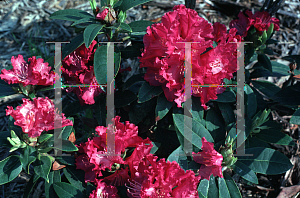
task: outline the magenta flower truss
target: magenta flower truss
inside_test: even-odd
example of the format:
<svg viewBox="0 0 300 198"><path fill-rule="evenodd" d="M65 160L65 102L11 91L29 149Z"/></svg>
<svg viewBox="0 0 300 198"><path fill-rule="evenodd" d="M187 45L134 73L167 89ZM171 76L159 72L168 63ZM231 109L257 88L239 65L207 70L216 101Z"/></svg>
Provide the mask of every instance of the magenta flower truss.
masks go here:
<svg viewBox="0 0 300 198"><path fill-rule="evenodd" d="M62 123L62 127L69 126L73 125L72 121L66 118L63 113L60 117L55 111L53 102L48 98L44 98L34 98L33 102L27 99L23 99L23 104L20 106L18 106L15 111L12 106L8 106L6 112L6 116L11 115L15 120L14 124L20 126L25 134L26 132L29 137L38 137L43 131L47 131L55 129L54 126L54 121L58 120Z"/></svg>
<svg viewBox="0 0 300 198"><path fill-rule="evenodd" d="M180 198L184 197L191 198L199 198L198 194L197 187L199 180L195 175L193 171L191 170L184 171L178 164L177 162L166 162L164 158L157 161L157 157L149 154L142 160L136 168L131 170L134 173L130 180L130 186L127 186L128 190L128 196L132 198L152 198L169 197Z"/></svg>
<svg viewBox="0 0 300 198"><path fill-rule="evenodd" d="M214 144L209 142L208 143L204 136L202 139L202 148L201 146L202 151L197 153L192 152L194 161L200 164L202 164L199 170L199 175L201 179L205 179L209 180L209 179L212 173L215 176L223 177L222 172L222 166L223 156L214 149Z"/></svg>
<svg viewBox="0 0 300 198"><path fill-rule="evenodd" d="M67 92L73 91L77 95L79 99L81 104L94 104L95 102L94 98L103 92L98 83L95 76L93 64L94 54L96 50L94 47L97 43L94 39L89 48L85 48L85 44L82 45L69 55L62 61L62 73L67 85L77 85L81 84L87 85L86 87L82 86L78 87L71 87L67 89Z"/></svg>
<svg viewBox="0 0 300 198"><path fill-rule="evenodd" d="M173 8L174 11L166 13L162 18L161 23L154 24L147 29L147 33L144 37L144 51L140 60L140 67L147 67L147 72L143 78L153 86L162 86L165 95L168 101L175 101L178 107L181 107L181 103L185 101L184 93L185 49L184 44L178 42L198 42L191 44L192 61L192 85L197 85L212 84L216 87L192 87L192 93L194 96L201 97L202 106L206 109L205 103L212 99L217 99L217 94L221 93L225 90L216 86L221 84L224 78L231 78L233 73L237 70L237 59L236 54L237 44L228 42L236 42L240 40L240 37L235 35L237 30L232 28L229 33L226 33L226 27L218 23L213 26L204 19L198 16L197 12L191 9L187 9L184 5L178 5ZM209 48L213 48L213 41L218 42L218 46L213 49L206 52ZM219 28L223 31L218 32Z"/></svg>
<svg viewBox="0 0 300 198"><path fill-rule="evenodd" d="M107 150L106 145L106 132L110 132L112 130L110 125L107 127L99 126L95 129L99 137L94 137L93 139L89 139L88 142L82 143L77 147L79 148L78 152L83 153L76 158L76 163L77 169L81 169L85 171L85 182L94 182L97 177L103 177L102 171L111 170L113 164L126 164L130 167L136 164L146 155L150 153L152 146L150 139L148 138L144 140L138 136L138 127L133 124L130 124L127 120L124 124L120 122L120 117L116 116L113 120L115 129L115 154L106 154ZM117 170L119 174L116 173L104 179L108 184L124 185L127 181L129 177L128 174L128 169L124 170ZM125 149L130 147L135 147L135 149L131 155L124 160L122 158L125 154Z"/></svg>
<svg viewBox="0 0 300 198"><path fill-rule="evenodd" d="M258 11L254 14L249 10L245 10L245 15L243 12L239 12L238 19L234 20L231 21L229 25L230 28L235 28L238 30L237 34L246 37L248 31L252 25L256 28L256 30L260 32L260 35L263 31L268 30L268 29L272 22L274 25L274 30L277 31L279 30L279 19L275 18L276 17L271 17L269 13L265 11L262 12Z"/></svg>
<svg viewBox="0 0 300 198"><path fill-rule="evenodd" d="M0 78L10 84L19 83L23 85L23 86L32 85L53 85L54 83L54 72L52 71L50 66L48 66L48 63L44 63L44 61L42 58L36 59L35 55L27 60L31 63L28 64L26 61L25 62L22 55L18 55L16 59L13 55L11 58L13 69L9 70L4 69L1 71Z"/></svg>
<svg viewBox="0 0 300 198"><path fill-rule="evenodd" d="M119 198L119 195L117 193L118 191L116 187L114 186L108 185L104 182L101 181L103 180L98 180L94 183L96 183L96 190L92 191L92 192L89 196L89 198Z"/></svg>

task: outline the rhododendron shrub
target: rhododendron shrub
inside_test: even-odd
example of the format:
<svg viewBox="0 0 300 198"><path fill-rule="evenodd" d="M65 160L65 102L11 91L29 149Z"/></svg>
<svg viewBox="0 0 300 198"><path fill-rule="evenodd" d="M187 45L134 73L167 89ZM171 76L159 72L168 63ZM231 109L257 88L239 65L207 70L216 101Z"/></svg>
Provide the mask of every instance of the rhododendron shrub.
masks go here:
<svg viewBox="0 0 300 198"><path fill-rule="evenodd" d="M76 29L77 36L62 48L61 79L64 89L54 84L54 56L48 59L30 57L26 63L21 55L11 58L13 70L2 69L0 77L0 98L18 93L25 97L22 104L8 104L6 111L8 117L8 128L0 132L0 143L9 149L10 155L0 161L0 185L11 182L24 170L31 178L27 185L23 197L31 197L30 190L35 188L37 182L44 181L45 197L128 198L153 198L172 197L176 198L219 197L243 197L232 176L237 175L239 184L255 185L259 183L256 174L272 175L284 173L293 167L289 159L279 151L273 149L275 144L294 147L296 141L286 133L282 133L282 125L276 122L273 117L280 108L293 112L300 106L299 101L287 96L292 92L295 97L300 94L298 84L293 83L295 76L299 74L296 64L288 66L277 63L275 58L267 55L271 50L268 45L275 42L272 38L273 32L279 30L279 21L265 10L270 9L270 1L266 9L253 13L249 11L242 12L229 25L218 22L212 23L199 16L197 12L182 5L176 5L171 12L166 12L158 23L144 20L127 23L126 12L130 8L148 1L118 0L102 2L102 7L97 7L96 0L89 0L93 15L82 10L70 9L60 10L51 14L50 18L71 21ZM260 77L285 76L290 75L289 80L280 87ZM186 42L191 42L191 71L186 69ZM191 72L191 93L186 93L186 72ZM299 125L297 118L300 111L296 110L289 123ZM107 142L111 134L115 137L112 142ZM1 104L11 101L5 98ZM107 87L115 92L104 91ZM73 98L71 92L75 93L78 97ZM110 47L114 44L114 52ZM16 82L20 87L13 86ZM56 77L61 75L57 72Z"/></svg>
<svg viewBox="0 0 300 198"><path fill-rule="evenodd" d="M168 101L175 101L178 107L181 107L181 103L185 101L184 95L185 45L181 42L195 42L191 44L192 66L192 85L205 85L209 84L220 85L224 78L232 79L232 74L237 70L236 57L235 53L238 45L228 42L235 42L241 39L239 37L235 38L236 30L233 29L227 34L225 25L217 24L213 26L204 19L198 16L196 11L189 9L182 5L178 5L173 8L174 11L166 13L162 18L162 22L153 25L147 29L147 33L144 37L144 51L140 60L140 67L148 67L144 79L154 86L162 86L165 95ZM217 93L223 92L216 87L192 87L193 96L201 97L202 107L207 108L205 104L211 99L217 99ZM217 47L205 53L208 48L213 48L213 40L220 41Z"/></svg>

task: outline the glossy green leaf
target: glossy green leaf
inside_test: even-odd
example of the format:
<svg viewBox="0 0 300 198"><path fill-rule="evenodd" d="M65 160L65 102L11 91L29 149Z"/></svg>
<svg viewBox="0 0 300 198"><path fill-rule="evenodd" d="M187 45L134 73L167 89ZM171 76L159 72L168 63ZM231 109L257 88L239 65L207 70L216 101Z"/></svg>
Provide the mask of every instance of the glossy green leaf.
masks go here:
<svg viewBox="0 0 300 198"><path fill-rule="evenodd" d="M152 140L152 145L153 145L152 149L150 151L151 154L155 154L155 153L159 148L161 144L162 143L157 142L153 142Z"/></svg>
<svg viewBox="0 0 300 198"><path fill-rule="evenodd" d="M300 125L300 108L298 108L293 115L290 120L290 123L293 124Z"/></svg>
<svg viewBox="0 0 300 198"><path fill-rule="evenodd" d="M68 180L72 185L73 186L80 190L80 191L84 191L85 189L83 184L85 183L84 181L85 173L84 171L77 169L73 166L67 166L67 167L63 169L63 171L65 175Z"/></svg>
<svg viewBox="0 0 300 198"><path fill-rule="evenodd" d="M231 123L236 122L235 114L234 113L233 109L230 104L226 103L218 103L218 106L220 110L226 124L227 125Z"/></svg>
<svg viewBox="0 0 300 198"><path fill-rule="evenodd" d="M157 99L157 104L155 109L156 119L156 120L158 119L162 119L170 110L172 108L173 102L168 101L165 96L164 94L160 94Z"/></svg>
<svg viewBox="0 0 300 198"><path fill-rule="evenodd" d="M23 198L29 198L30 194L31 194L32 190L34 187L39 177L40 176L38 176L35 174L33 174L30 179L28 183L27 183L25 188L24 191Z"/></svg>
<svg viewBox="0 0 300 198"><path fill-rule="evenodd" d="M236 102L236 97L235 93L231 90L227 91L222 92L224 93L218 94L217 95L218 98L216 100L212 100L214 101L226 103L231 102Z"/></svg>
<svg viewBox="0 0 300 198"><path fill-rule="evenodd" d="M272 72L272 65L269 58L264 54L258 54L258 58L257 58L259 63L265 68L271 72Z"/></svg>
<svg viewBox="0 0 300 198"><path fill-rule="evenodd" d="M151 1L152 0L124 0L120 6L119 9L123 11L126 11L131 8L144 3Z"/></svg>
<svg viewBox="0 0 300 198"><path fill-rule="evenodd" d="M199 122L196 120L192 120L192 118L185 116L181 114L173 114L173 118L175 126L177 127L179 131L187 140L200 149L201 149L202 143L201 139L203 138L201 137L205 137L208 142L214 142L213 138L206 128ZM185 121L192 123L192 128L188 128L189 126L184 122L184 118L187 120ZM185 135L185 133L187 133L191 134L191 135ZM185 127L187 127L187 129L185 132ZM191 136L191 140L190 137L190 136Z"/></svg>
<svg viewBox="0 0 300 198"><path fill-rule="evenodd" d="M134 21L128 24L131 28L133 32L144 32L142 31L146 32L147 28L148 27L152 25L153 24L155 23L151 21L142 20L140 21Z"/></svg>
<svg viewBox="0 0 300 198"><path fill-rule="evenodd" d="M52 14L51 14L50 18L53 19L59 19L63 20L74 21L74 22L83 18L93 18L95 17L86 12L81 10L75 9L64 9L66 10L61 10L57 11Z"/></svg>
<svg viewBox="0 0 300 198"><path fill-rule="evenodd" d="M191 113L193 118L194 119L198 120L204 127L206 125L206 121L203 119L204 115L204 110L202 106L201 105L200 99L197 97L193 97L192 95L192 108L190 110Z"/></svg>
<svg viewBox="0 0 300 198"><path fill-rule="evenodd" d="M221 116L217 111L213 109L209 109L207 112L206 117L206 128L210 133L214 140L214 142L218 142L225 138L226 131L225 128L225 124Z"/></svg>
<svg viewBox="0 0 300 198"><path fill-rule="evenodd" d="M54 135L52 134L43 134L38 137L38 142L41 143L48 140L49 139Z"/></svg>
<svg viewBox="0 0 300 198"><path fill-rule="evenodd" d="M230 194L229 190L224 179L224 178L219 177L218 179L219 193L219 198L229 198L231 197Z"/></svg>
<svg viewBox="0 0 300 198"><path fill-rule="evenodd" d="M88 26L87 27L84 31L83 36L84 37L84 41L86 48L90 48L89 47L99 32L104 26L105 25L97 24L92 24Z"/></svg>
<svg viewBox="0 0 300 198"><path fill-rule="evenodd" d="M209 181L205 179L201 180L197 189L198 191L199 198L207 198L207 196L209 188Z"/></svg>
<svg viewBox="0 0 300 198"><path fill-rule="evenodd" d="M269 98L273 97L277 92L281 90L279 87L272 83L267 81L260 81L256 80L251 82L255 88L259 90L261 92L266 96Z"/></svg>
<svg viewBox="0 0 300 198"><path fill-rule="evenodd" d="M13 90L11 86L10 86L4 81L0 79L0 98L2 98L9 95L16 94L16 91Z"/></svg>
<svg viewBox="0 0 300 198"><path fill-rule="evenodd" d="M36 159L37 154L36 149L28 145L24 148L23 153L23 155L21 152L20 157L20 159L23 167L25 171L25 172L29 174L29 165L35 161Z"/></svg>
<svg viewBox="0 0 300 198"><path fill-rule="evenodd" d="M40 158L37 158L35 162L33 164L34 166L34 170L36 174L43 178L48 182L49 182L48 174L49 174L51 168L52 162L51 164L51 159L47 156L40 156Z"/></svg>
<svg viewBox="0 0 300 198"><path fill-rule="evenodd" d="M22 165L20 161L19 156L13 155L14 156L10 156L0 162L0 185L2 185L11 181L17 177L21 171L22 169Z"/></svg>
<svg viewBox="0 0 300 198"><path fill-rule="evenodd" d="M288 157L283 154L279 152L269 148L255 147L257 148L253 148L245 149L245 153L248 154L253 154L253 156L238 156L238 160L243 163L255 172L257 173L266 174L280 174L285 172L291 168L293 166L290 161Z"/></svg>
<svg viewBox="0 0 300 198"><path fill-rule="evenodd" d="M272 98L274 100L278 102L282 105L300 105L300 92L298 91L296 91L292 88L296 85L292 86L289 86L282 90L281 90L275 94Z"/></svg>
<svg viewBox="0 0 300 198"><path fill-rule="evenodd" d="M119 28L123 28L121 29L124 30L127 32L132 32L132 30L130 26L128 24L121 22Z"/></svg>
<svg viewBox="0 0 300 198"><path fill-rule="evenodd" d="M141 87L138 94L138 103L142 103L147 101L158 95L164 91L162 90L161 86L151 86L148 82L144 82Z"/></svg>
<svg viewBox="0 0 300 198"><path fill-rule="evenodd" d="M107 84L107 49L108 47L104 45L102 45L97 48L97 49L94 56L94 70L95 74L98 84L102 85ZM121 57L121 53L117 47L115 48L114 57L115 75L116 75L119 69L120 65Z"/></svg>
<svg viewBox="0 0 300 198"><path fill-rule="evenodd" d="M73 130L74 132L73 126L67 126L63 127L61 132L59 136L59 138L61 138L65 140L67 140L70 135ZM71 120L74 126L74 118L72 117L68 117L67 119Z"/></svg>
<svg viewBox="0 0 300 198"><path fill-rule="evenodd" d="M61 164L69 165L73 165L74 166L75 164L75 160L74 156L67 156L61 155L63 156L56 156L55 159L57 161Z"/></svg>
<svg viewBox="0 0 300 198"><path fill-rule="evenodd" d="M229 175L225 174L224 175L224 179L226 183L231 198L242 198L242 197L238 188L235 182L234 181Z"/></svg>
<svg viewBox="0 0 300 198"><path fill-rule="evenodd" d="M245 97L246 101L245 108L245 115L246 113L245 117L251 118L255 115L257 108L256 96L255 95L253 91L249 85L247 84L246 83L244 89L245 93Z"/></svg>
<svg viewBox="0 0 300 198"><path fill-rule="evenodd" d="M252 170L247 166L240 161L238 160L235 164L231 166L234 169L232 170L246 180L255 184L258 184L258 180L256 175L253 170Z"/></svg>
<svg viewBox="0 0 300 198"><path fill-rule="evenodd" d="M49 183L47 182L45 182L45 194L46 198L59 198L55 191L54 192L53 183L60 182L61 182L61 180L60 171L58 170L55 171L51 171L48 176L49 178Z"/></svg>
<svg viewBox="0 0 300 198"><path fill-rule="evenodd" d="M216 183L215 178L212 174L210 177L209 183L209 187L207 197L210 198L215 198L219 197L219 193L218 188Z"/></svg>
<svg viewBox="0 0 300 198"><path fill-rule="evenodd" d="M74 22L71 26L75 26L79 24L90 22L95 22L95 19L93 18L85 18L78 20Z"/></svg>
<svg viewBox="0 0 300 198"><path fill-rule="evenodd" d="M57 194L60 198L82 198L86 196L78 189L72 185L64 182L57 182L53 184L54 189Z"/></svg>
<svg viewBox="0 0 300 198"><path fill-rule="evenodd" d="M183 150L182 146L180 146L176 149L168 156L167 161L173 162L174 161L178 163L182 169L187 170L188 168L188 164L186 155L184 151Z"/></svg>

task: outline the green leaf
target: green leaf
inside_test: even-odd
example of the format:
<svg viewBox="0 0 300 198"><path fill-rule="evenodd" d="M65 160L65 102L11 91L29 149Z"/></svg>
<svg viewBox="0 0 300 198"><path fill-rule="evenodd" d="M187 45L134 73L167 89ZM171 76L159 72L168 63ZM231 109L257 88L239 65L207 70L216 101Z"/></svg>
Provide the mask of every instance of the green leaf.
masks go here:
<svg viewBox="0 0 300 198"><path fill-rule="evenodd" d="M245 153L248 154L253 154L253 156L238 156L238 160L243 163L255 172L257 173L274 175L272 174L280 174L285 172L291 168L293 166L288 158L283 154L279 152L269 148L255 147L257 148L253 148L245 149Z"/></svg>
<svg viewBox="0 0 300 198"><path fill-rule="evenodd" d="M147 101L158 95L164 91L162 90L161 86L151 86L148 82L144 82L141 87L138 94L138 103L142 103Z"/></svg>
<svg viewBox="0 0 300 198"><path fill-rule="evenodd" d="M84 180L85 176L85 172L82 170L75 169L77 168L73 166L67 166L67 167L63 169L63 171L65 175L68 180L72 185L73 186L80 190L80 191L84 191L85 189L83 184L86 182Z"/></svg>
<svg viewBox="0 0 300 198"><path fill-rule="evenodd" d="M15 94L17 93L13 90L11 86L10 86L4 81L0 79L0 98L2 98L9 95Z"/></svg>
<svg viewBox="0 0 300 198"><path fill-rule="evenodd" d="M75 159L74 156L66 156L62 155L64 156L56 156L55 159L56 160L61 164L69 165L73 165L74 167L75 163Z"/></svg>
<svg viewBox="0 0 300 198"><path fill-rule="evenodd" d="M156 120L158 119L162 119L170 110L172 108L173 102L168 101L165 96L164 94L160 94L157 99L157 104L155 110Z"/></svg>
<svg viewBox="0 0 300 198"><path fill-rule="evenodd" d="M246 105L245 111L245 115L246 113L245 117L250 118L252 118L254 114L255 115L257 108L256 97L253 91L249 85L247 84L246 83L244 89L245 93L245 97L246 101L245 107Z"/></svg>
<svg viewBox="0 0 300 198"><path fill-rule="evenodd" d="M120 6L119 9L125 12L126 11L131 8L144 3L151 1L152 0L124 0Z"/></svg>
<svg viewBox="0 0 300 198"><path fill-rule="evenodd" d="M261 37L262 44L264 44L266 42L267 38L267 32L265 31L263 31L263 33Z"/></svg>
<svg viewBox="0 0 300 198"><path fill-rule="evenodd" d="M199 198L207 198L207 196L209 188L209 181L205 179L201 180L197 189L198 191Z"/></svg>
<svg viewBox="0 0 300 198"><path fill-rule="evenodd" d="M128 24L121 22L119 28L121 28L127 32L132 32L132 30L130 26Z"/></svg>
<svg viewBox="0 0 300 198"><path fill-rule="evenodd" d="M229 190L224 179L224 178L219 177L218 179L219 193L219 198L227 198L231 197L229 191Z"/></svg>
<svg viewBox="0 0 300 198"><path fill-rule="evenodd" d="M300 108L298 108L293 115L290 120L290 123L293 124L300 125Z"/></svg>
<svg viewBox="0 0 300 198"><path fill-rule="evenodd" d="M266 96L269 98L273 97L275 94L281 90L279 87L272 83L267 81L262 81L254 80L256 81L251 81L251 82L255 88L259 90L261 92Z"/></svg>
<svg viewBox="0 0 300 198"><path fill-rule="evenodd" d="M273 32L274 25L275 24L271 23L266 33L267 34L267 38L270 38Z"/></svg>
<svg viewBox="0 0 300 198"><path fill-rule="evenodd" d="M23 167L25 171L25 172L29 174L29 165L36 160L37 153L35 149L32 147L28 145L24 148L23 154L20 154L20 159Z"/></svg>
<svg viewBox="0 0 300 198"><path fill-rule="evenodd" d="M36 183L39 177L40 176L38 176L35 174L34 173L31 177L24 190L23 198L29 198L30 195L32 190Z"/></svg>
<svg viewBox="0 0 300 198"><path fill-rule="evenodd" d="M71 26L75 26L79 24L90 22L95 22L95 19L93 18L85 18L78 20L74 22Z"/></svg>
<svg viewBox="0 0 300 198"><path fill-rule="evenodd" d="M287 135L282 132L281 133L282 126L281 124L273 121L269 121L263 124L263 126L265 126L270 127L267 129L263 129L258 133L254 135L259 139L269 143L272 143L281 145L285 145L294 146L295 144L290 136Z"/></svg>
<svg viewBox="0 0 300 198"><path fill-rule="evenodd" d="M147 28L148 27L152 25L153 24L155 23L151 21L142 20L140 21L134 21L128 24L131 28L133 32L144 32L142 31L146 32Z"/></svg>
<svg viewBox="0 0 300 198"><path fill-rule="evenodd" d="M212 174L210 177L209 183L209 187L207 197L210 198L215 198L219 197L219 193L217 192L219 192L216 184L215 178Z"/></svg>
<svg viewBox="0 0 300 198"><path fill-rule="evenodd" d="M83 36L84 37L84 41L86 48L90 48L88 47L90 46L92 42L95 38L100 30L104 27L104 25L98 24L92 24L88 26L87 27L84 31Z"/></svg>
<svg viewBox="0 0 300 198"><path fill-rule="evenodd" d="M272 39L269 38L266 42L267 45L277 43L280 41Z"/></svg>
<svg viewBox="0 0 300 198"><path fill-rule="evenodd" d="M235 93L231 90L229 91L224 91L223 93L219 94L217 94L217 97L219 97L215 100L211 100L214 101L226 103L231 102L236 102L236 97Z"/></svg>
<svg viewBox="0 0 300 198"><path fill-rule="evenodd" d="M278 102L282 105L300 105L300 92L298 91L296 91L292 88L296 85L292 86L289 86L282 90L281 90L275 94L272 98L274 100Z"/></svg>
<svg viewBox="0 0 300 198"><path fill-rule="evenodd" d="M52 163L51 164L51 159L47 156L41 156L33 163L34 167L34 170L36 174L43 178L48 182L49 182L48 174L49 174Z"/></svg>
<svg viewBox="0 0 300 198"><path fill-rule="evenodd" d="M52 14L51 14L50 18L53 19L59 19L63 20L74 21L74 22L83 18L93 18L95 17L86 12L81 10L73 9L66 9L64 10L60 10Z"/></svg>
<svg viewBox="0 0 300 198"><path fill-rule="evenodd" d="M53 183L60 182L61 182L61 180L60 171L58 170L55 171L51 171L48 176L49 178L49 183L47 182L45 182L45 194L46 198L59 198L55 191L54 192Z"/></svg>
<svg viewBox="0 0 300 198"><path fill-rule="evenodd" d="M246 180L255 184L258 184L258 180L256 175L253 170L252 170L247 166L240 161L238 160L235 164L231 166L234 169L232 170Z"/></svg>
<svg viewBox="0 0 300 198"><path fill-rule="evenodd" d="M152 142L154 141L151 142L153 146L151 150L150 151L151 154L155 154L155 153L159 148L161 144L162 143L156 142Z"/></svg>
<svg viewBox="0 0 300 198"><path fill-rule="evenodd" d="M140 82L144 82L144 79L141 74L139 74L131 76L128 80L127 79L123 86L123 88L124 90L129 88L135 84Z"/></svg>
<svg viewBox="0 0 300 198"><path fill-rule="evenodd" d="M115 98L114 96L115 102L115 108L120 108L125 106L136 100L137 98L136 93L135 95L132 91L126 90L124 92L120 90L115 93Z"/></svg>
<svg viewBox="0 0 300 198"><path fill-rule="evenodd" d="M272 73L272 65L270 59L264 54L258 54L258 58L256 59L258 59L258 63L262 64L261 65Z"/></svg>
<svg viewBox="0 0 300 198"><path fill-rule="evenodd" d="M215 110L214 109L210 109L207 111L206 120L206 128L210 133L214 140L214 142L218 142L225 138L226 131L225 129L225 125L223 120L219 113Z"/></svg>
<svg viewBox="0 0 300 198"><path fill-rule="evenodd" d="M107 49L108 47L104 45L100 46L99 46L96 51L94 57L94 70L95 74L98 84L102 85L107 84ZM116 49L115 47L114 58L115 74L117 74L118 70L119 70L121 58L121 54L117 47Z"/></svg>
<svg viewBox="0 0 300 198"><path fill-rule="evenodd" d="M71 40L71 42L65 45L64 46L62 49L62 60L68 55L72 53L74 51L84 43L83 34L80 34L75 37L75 38Z"/></svg>
<svg viewBox="0 0 300 198"><path fill-rule="evenodd" d="M54 148L64 151L69 152L78 151L78 148L71 142L67 140L61 139L56 140L59 141L61 140L62 142L62 146L61 148L53 146L53 148Z"/></svg>
<svg viewBox="0 0 300 198"><path fill-rule="evenodd" d="M97 4L95 0L89 0L91 8L93 11L93 13L96 13Z"/></svg>
<svg viewBox="0 0 300 198"><path fill-rule="evenodd" d="M0 131L0 145L8 148L11 148L11 145L7 139L8 136L9 138L11 133L8 131Z"/></svg>
<svg viewBox="0 0 300 198"><path fill-rule="evenodd" d="M82 198L86 196L80 191L80 190L69 184L64 182L57 182L53 184L54 189L57 194L60 198Z"/></svg>
<svg viewBox="0 0 300 198"><path fill-rule="evenodd" d="M224 175L224 179L226 183L231 198L242 198L242 197L238 188L235 182L234 181L229 175L225 174Z"/></svg>
<svg viewBox="0 0 300 198"><path fill-rule="evenodd" d="M233 109L232 108L230 104L226 103L218 103L218 106L220 110L226 124L227 125L236 121L236 120Z"/></svg>
<svg viewBox="0 0 300 198"><path fill-rule="evenodd" d="M168 156L167 161L173 162L174 161L178 163L182 169L187 170L188 168L188 164L186 155L184 151L183 150L182 146L180 146L176 149Z"/></svg>
<svg viewBox="0 0 300 198"><path fill-rule="evenodd" d="M196 120L192 120L192 118L185 116L181 114L173 114L173 118L175 126L177 127L180 133L186 138L188 137L189 139L186 139L201 150L202 143L201 139L203 138L201 137L205 137L208 142L214 142L214 141L211 135L208 131L201 123ZM191 128L187 128L187 131L184 131L185 126L188 127L184 122L184 118L185 119L189 122L192 122L192 130ZM186 133L192 133L192 139L190 139L189 136L184 136L185 134Z"/></svg>
<svg viewBox="0 0 300 198"><path fill-rule="evenodd" d="M60 135L59 134L59 138L61 138L65 140L68 140L68 138L73 130L74 130L73 127L74 126L67 126L63 127L63 128ZM74 125L74 118L72 117L68 117L67 119L71 120Z"/></svg>
<svg viewBox="0 0 300 198"><path fill-rule="evenodd" d="M49 139L54 135L52 134L42 134L42 135L38 137L38 142L41 143L48 140Z"/></svg>
<svg viewBox="0 0 300 198"><path fill-rule="evenodd" d="M206 121L203 119L204 115L204 110L199 99L199 98L192 96L192 108L190 110L191 113L193 118L194 119L198 120L204 127L206 125Z"/></svg>
<svg viewBox="0 0 300 198"><path fill-rule="evenodd" d="M19 156L13 155L14 156L10 156L0 162L0 185L2 185L9 182L13 180L18 176L22 169L22 165L20 161Z"/></svg>
<svg viewBox="0 0 300 198"><path fill-rule="evenodd" d="M254 136L250 137L249 136L245 142L245 148L249 149L248 148L260 147L271 148L268 143L259 139Z"/></svg>

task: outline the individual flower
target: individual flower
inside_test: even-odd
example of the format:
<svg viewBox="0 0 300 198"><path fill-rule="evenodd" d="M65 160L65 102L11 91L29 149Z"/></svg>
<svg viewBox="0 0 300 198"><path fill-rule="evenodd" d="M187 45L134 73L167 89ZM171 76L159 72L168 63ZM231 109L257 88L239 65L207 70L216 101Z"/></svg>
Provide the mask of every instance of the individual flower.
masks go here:
<svg viewBox="0 0 300 198"><path fill-rule="evenodd" d="M86 183L87 181L93 182L95 178L103 176L102 171L108 170L111 171L118 171L112 169L113 165L128 164L135 164L131 161L137 156L141 157L141 160L145 155L149 154L152 147L151 141L148 138L144 140L138 136L138 127L132 124L127 121L124 124L120 122L120 117L116 116L112 121L114 122L114 125L109 124L108 127L100 126L96 127L96 131L98 136L99 137L89 138L87 142L81 143L78 147L78 152L83 154L78 156L76 160L76 165L78 169L82 169L86 172L85 179ZM120 184L120 183L124 184L128 179L128 174L126 177L126 169L124 170L118 170L123 174L114 174L104 180L108 183L119 180L117 183ZM106 139L107 133L111 133L114 129L115 137L115 154L107 154L107 144ZM121 158L124 157L126 148L136 148L132 154L133 157L127 157L130 159L125 159ZM119 178L112 178L117 177Z"/></svg>
<svg viewBox="0 0 300 198"><path fill-rule="evenodd" d="M152 155L147 155L145 159L140 163L140 167L137 168L130 182L130 186L127 186L128 190L128 195L133 198L139 197L144 198L172 197L178 198L185 197L193 198L197 198L198 196L197 186L199 182L199 179L195 177L194 171L189 170L185 171L181 168L177 162L166 162L165 159L160 159L158 162L156 157Z"/></svg>
<svg viewBox="0 0 300 198"><path fill-rule="evenodd" d="M106 17L109 12L109 9L107 8L106 7L103 11L97 14L96 19L104 21Z"/></svg>
<svg viewBox="0 0 300 198"><path fill-rule="evenodd" d="M199 85L210 84L219 85L222 83L225 76L230 77L237 70L235 53L236 51L236 44L227 45L229 41L227 38L226 27L218 25L222 32L218 32L216 24L216 29L204 19L198 16L197 12L191 9L187 9L184 5L178 5L173 8L174 11L166 13L162 18L161 23L154 24L147 28L147 33L144 37L144 51L140 60L140 67L147 67L147 72L143 78L153 86L162 86L165 95L168 101L175 101L178 107L181 107L181 103L185 102L184 84L185 58L185 46L183 42L195 42L191 44L192 81L192 85L197 85L192 87L192 94L201 98L202 106L207 109L205 103L212 99L216 99L216 92L217 88L202 88L197 86ZM213 47L213 41L221 42L225 43L209 51ZM208 59L209 53L214 56ZM222 47L230 47L227 49L219 49ZM206 60L201 59L205 56ZM217 58L213 57L217 54ZM235 67L235 70L230 69ZM222 52L222 54L217 53Z"/></svg>
<svg viewBox="0 0 300 198"><path fill-rule="evenodd" d="M43 131L47 131L55 129L54 121L57 121L62 124L61 127L69 126L73 125L72 121L66 118L63 113L59 117L59 115L55 110L55 106L50 99L46 97L47 98L34 98L33 102L27 99L23 99L23 105L16 107L16 111L9 105L6 110L6 116L11 115L15 120L14 124L20 126L25 134L26 132L29 137L38 137Z"/></svg>
<svg viewBox="0 0 300 198"><path fill-rule="evenodd" d="M86 104L94 104L95 102L94 98L103 92L98 83L95 76L93 66L94 54L96 50L94 47L97 43L94 39L89 48L85 48L85 44L83 44L73 52L65 58L62 62L63 67L62 68L62 73L67 85L76 85L80 84L86 86L76 87L70 87L65 91L69 92L73 91L78 97L80 101L81 105Z"/></svg>
<svg viewBox="0 0 300 198"><path fill-rule="evenodd" d="M92 191L92 192L89 196L89 198L119 198L119 195L117 193L118 191L116 187L111 185L107 185L104 181L103 183L102 180L97 180L96 184L97 184L96 190Z"/></svg>
<svg viewBox="0 0 300 198"><path fill-rule="evenodd" d="M212 173L215 176L223 177L222 172L222 162L223 158L221 154L217 152L214 148L214 144L209 142L208 143L204 136L202 139L202 148L201 146L202 151L197 153L192 152L194 161L200 164L202 164L199 170L199 174L201 177L201 179L205 179L209 180L209 179Z"/></svg>
<svg viewBox="0 0 300 198"><path fill-rule="evenodd" d="M263 31L268 30L272 22L274 25L274 30L277 31L279 30L279 21L276 17L271 17L269 13L265 11L259 12L261 11L257 11L254 15L250 10L246 10L245 13L241 12L238 15L238 19L234 20L231 21L229 25L230 28L235 28L238 30L237 34L246 37L251 26L254 26L259 33L260 35Z"/></svg>
<svg viewBox="0 0 300 198"><path fill-rule="evenodd" d="M32 85L53 85L54 83L54 72L52 71L50 66L48 66L48 63L44 63L44 61L42 58L36 59L35 55L27 60L30 62L29 64L24 60L22 55L18 55L16 59L13 55L11 58L13 69L9 70L3 69L1 72L0 77L3 81L4 80L10 84L19 83L23 85L23 86Z"/></svg>

